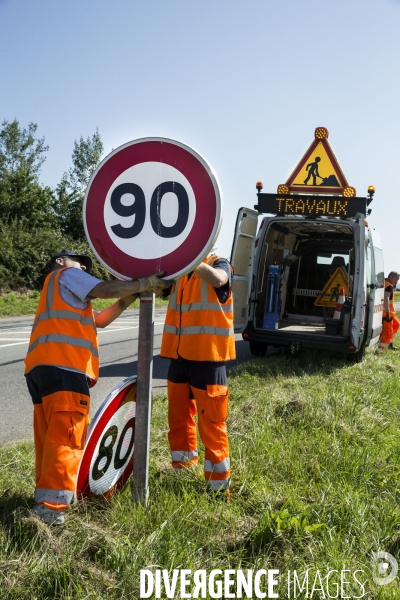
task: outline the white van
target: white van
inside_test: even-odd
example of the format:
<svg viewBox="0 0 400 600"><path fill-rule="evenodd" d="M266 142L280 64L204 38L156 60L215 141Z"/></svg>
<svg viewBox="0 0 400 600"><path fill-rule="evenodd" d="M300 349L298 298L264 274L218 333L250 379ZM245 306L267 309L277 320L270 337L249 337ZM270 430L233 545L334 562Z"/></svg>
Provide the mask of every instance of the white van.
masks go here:
<svg viewBox="0 0 400 600"><path fill-rule="evenodd" d="M366 217L371 211L367 208L375 191L372 187L368 197L347 199L335 196L264 194L258 189L258 203L253 209L241 208L238 213L231 257L234 273L233 283L235 332L241 332L244 340L249 342L252 355L265 356L268 346L287 348L292 354L302 349L319 349L348 354L353 361L362 361L367 347L377 343L382 329L384 285L384 271L382 246L379 234L367 224ZM339 300L339 290L328 286L337 268L341 278L345 282L346 293L341 306L336 305ZM262 219L259 226L260 214L273 213ZM324 306L324 298L326 303L330 300L330 307Z"/></svg>

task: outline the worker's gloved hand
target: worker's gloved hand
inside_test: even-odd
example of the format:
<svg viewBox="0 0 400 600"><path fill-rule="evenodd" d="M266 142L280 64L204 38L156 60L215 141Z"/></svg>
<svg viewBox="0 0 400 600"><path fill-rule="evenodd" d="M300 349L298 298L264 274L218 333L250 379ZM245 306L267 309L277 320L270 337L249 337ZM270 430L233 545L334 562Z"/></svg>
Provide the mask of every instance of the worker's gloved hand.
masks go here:
<svg viewBox="0 0 400 600"><path fill-rule="evenodd" d="M175 282L172 280L163 280L159 278L166 272L162 271L156 274L146 278L139 279L139 292L147 291L152 293L156 293L160 292L164 289L172 285Z"/></svg>
<svg viewBox="0 0 400 600"><path fill-rule="evenodd" d="M388 316L390 315L385 315L387 316L383 317L382 321L385 321L389 323L393 320L393 317Z"/></svg>

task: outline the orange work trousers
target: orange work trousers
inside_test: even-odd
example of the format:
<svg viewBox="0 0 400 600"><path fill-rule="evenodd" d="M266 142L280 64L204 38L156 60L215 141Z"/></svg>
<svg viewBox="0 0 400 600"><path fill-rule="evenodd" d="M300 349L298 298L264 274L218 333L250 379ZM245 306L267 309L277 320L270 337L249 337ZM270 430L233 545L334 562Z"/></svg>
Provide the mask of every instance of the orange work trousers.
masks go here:
<svg viewBox="0 0 400 600"><path fill-rule="evenodd" d="M228 412L228 402L229 398L226 380L226 369L224 363L208 361L190 361L181 358L171 361L168 373L168 412L169 430L168 437L172 458L172 466L176 470L193 466L197 464L198 458L196 424L194 418L197 412L198 427L201 440L205 448L205 454L204 473L207 484L214 491L228 489L230 485L230 469L229 446L226 421Z"/></svg>
<svg viewBox="0 0 400 600"><path fill-rule="evenodd" d="M34 405L34 431L36 486L35 491L35 501L53 510L63 510L71 504L75 496L77 472L85 444L90 403L88 383L85 375L49 366L38 366L27 374L27 383Z"/></svg>
<svg viewBox="0 0 400 600"><path fill-rule="evenodd" d="M396 313L391 312L390 315L393 319L389 322L385 320L382 321L382 332L379 340L377 352L381 353L388 348L389 344L393 343L395 337L399 329L400 323L395 314ZM386 316L386 312L384 311L383 315Z"/></svg>

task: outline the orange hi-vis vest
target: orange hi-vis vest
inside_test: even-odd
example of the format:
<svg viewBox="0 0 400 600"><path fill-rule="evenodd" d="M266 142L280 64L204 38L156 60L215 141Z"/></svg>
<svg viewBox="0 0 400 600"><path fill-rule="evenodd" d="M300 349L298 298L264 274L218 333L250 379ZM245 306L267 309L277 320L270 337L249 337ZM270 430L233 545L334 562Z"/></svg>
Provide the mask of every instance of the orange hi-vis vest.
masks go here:
<svg viewBox="0 0 400 600"><path fill-rule="evenodd" d="M60 269L49 274L46 278L39 302L33 326L27 355L25 359L25 374L35 367L41 365L47 365L76 370L84 373L93 380L97 381L99 374L99 358L97 333L94 321L91 301L85 310L74 308L65 302L61 297L59 289L59 276L64 269Z"/></svg>
<svg viewBox="0 0 400 600"><path fill-rule="evenodd" d="M191 277L186 276L180 279L171 294L165 322L160 355L166 357L175 359L179 356L187 360L200 361L225 361L235 358L235 344L233 326L233 302L231 290L225 303L220 303L214 287L207 283L193 272ZM203 261L212 266L219 257L213 256Z"/></svg>
<svg viewBox="0 0 400 600"><path fill-rule="evenodd" d="M389 300L389 316L396 316L396 312L394 304L394 285L392 284L387 280L386 279L384 283L384 287L385 291L386 289L389 285L392 289ZM383 317L387 316L385 309L383 312Z"/></svg>

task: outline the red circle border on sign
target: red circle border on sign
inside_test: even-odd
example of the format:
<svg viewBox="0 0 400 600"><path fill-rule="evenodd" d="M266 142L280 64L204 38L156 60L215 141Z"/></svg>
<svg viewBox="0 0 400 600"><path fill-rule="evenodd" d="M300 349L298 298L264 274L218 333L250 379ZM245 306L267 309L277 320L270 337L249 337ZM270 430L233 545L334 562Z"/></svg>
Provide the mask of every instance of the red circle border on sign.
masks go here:
<svg viewBox="0 0 400 600"><path fill-rule="evenodd" d="M219 228L220 212L218 183L211 169L203 159L204 163L200 161L201 157L190 148L172 140L157 138L153 139L136 140L116 150L101 163L88 186L84 207L84 222L89 242L102 264L113 273L126 279L144 277L161 270L165 271L164 277L173 276L183 271L186 266L194 264L196 259L203 258L204 250L208 251L207 242L214 242L217 233L216 222ZM131 167L144 162L161 162L175 168L185 176L192 187L196 201L196 215L191 231L180 247L165 256L154 259L141 259L129 256L117 247L111 239L107 231L104 220L104 205L107 194L114 181L125 171ZM181 268L175 268L175 264L183 263Z"/></svg>
<svg viewBox="0 0 400 600"><path fill-rule="evenodd" d="M90 430L80 465L78 470L76 492L77 498L80 499L91 496L98 496L91 491L89 483L89 476L90 468L94 452L99 439L104 433L105 426L123 403L132 386L136 386L136 376L133 380L129 378L120 389L116 391L116 395L112 398L101 416L97 420L95 415L93 422L93 429ZM133 468L133 461L131 458L121 476L116 483L106 494L100 495L106 497L111 493L122 489L132 472ZM101 411L103 406L98 409ZM135 429L132 434L135 435Z"/></svg>

